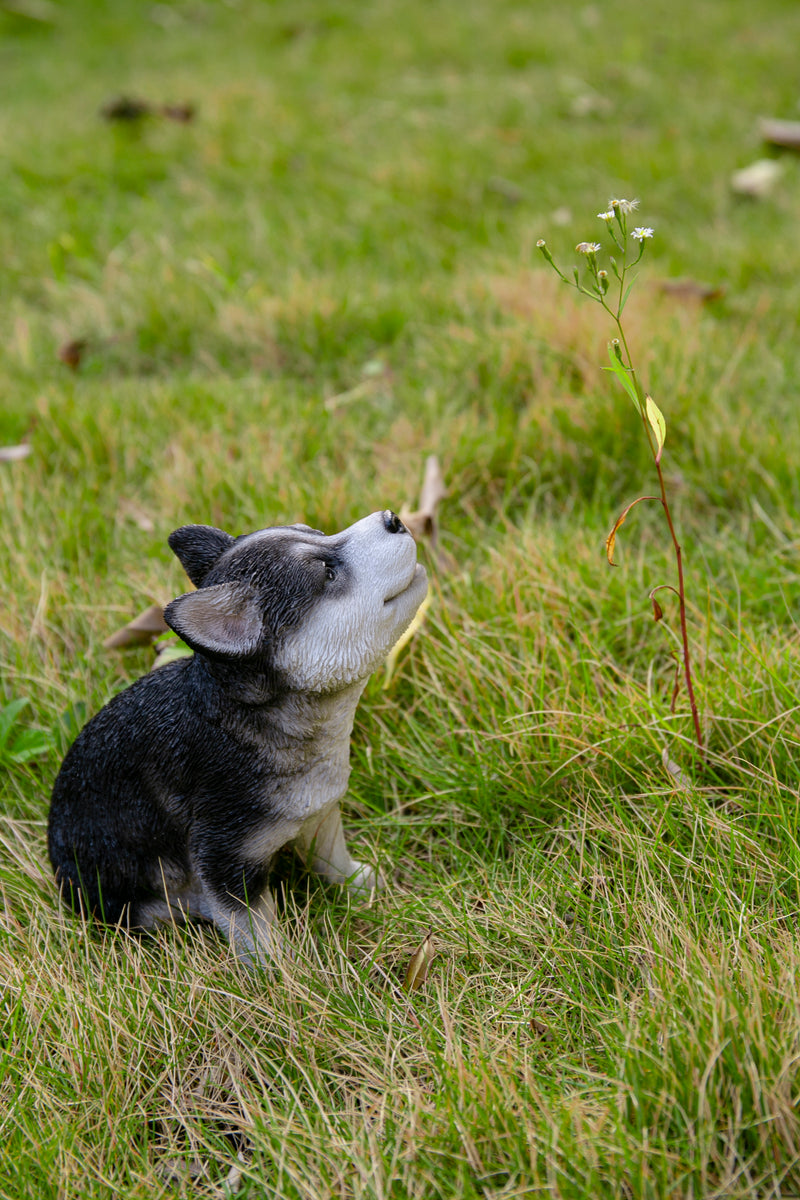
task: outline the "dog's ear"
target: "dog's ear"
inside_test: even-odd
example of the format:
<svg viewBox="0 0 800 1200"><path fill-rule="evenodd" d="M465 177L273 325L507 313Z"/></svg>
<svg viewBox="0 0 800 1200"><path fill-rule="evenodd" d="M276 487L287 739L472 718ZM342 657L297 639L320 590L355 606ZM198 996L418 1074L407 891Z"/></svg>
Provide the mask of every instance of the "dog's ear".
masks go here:
<svg viewBox="0 0 800 1200"><path fill-rule="evenodd" d="M168 542L170 547L179 559L191 581L198 587L222 554L234 544L235 539L229 534L217 528L203 525L186 525L174 531L169 537Z"/></svg>
<svg viewBox="0 0 800 1200"><path fill-rule="evenodd" d="M241 583L229 582L202 588L176 598L165 607L164 616L167 623L192 650L215 657L238 658L253 654L258 646L264 624L254 591Z"/></svg>

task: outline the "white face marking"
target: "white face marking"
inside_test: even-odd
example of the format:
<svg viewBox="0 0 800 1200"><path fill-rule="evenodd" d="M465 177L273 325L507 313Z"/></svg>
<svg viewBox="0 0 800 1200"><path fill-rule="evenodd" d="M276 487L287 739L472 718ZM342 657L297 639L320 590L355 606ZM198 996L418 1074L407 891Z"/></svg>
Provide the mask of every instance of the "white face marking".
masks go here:
<svg viewBox="0 0 800 1200"><path fill-rule="evenodd" d="M323 595L307 618L278 645L274 662L295 688L313 692L335 691L366 678L383 660L410 623L428 589L425 569L416 562L416 545L408 532L388 532L382 512L373 513L329 540L321 537L314 542L322 549L326 543L335 547L347 574L347 589L338 595L333 584L329 598Z"/></svg>

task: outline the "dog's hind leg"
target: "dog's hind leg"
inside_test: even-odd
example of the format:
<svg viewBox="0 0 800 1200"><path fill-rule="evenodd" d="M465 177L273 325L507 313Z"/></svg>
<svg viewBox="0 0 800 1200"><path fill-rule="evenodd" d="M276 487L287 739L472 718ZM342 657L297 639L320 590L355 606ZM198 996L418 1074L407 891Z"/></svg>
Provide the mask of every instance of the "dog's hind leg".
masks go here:
<svg viewBox="0 0 800 1200"><path fill-rule="evenodd" d="M308 868L332 882L346 885L354 893L365 894L383 886L383 881L378 873L370 866L353 859L348 851L344 836L338 801L322 813L317 813L305 822L294 841L295 846Z"/></svg>

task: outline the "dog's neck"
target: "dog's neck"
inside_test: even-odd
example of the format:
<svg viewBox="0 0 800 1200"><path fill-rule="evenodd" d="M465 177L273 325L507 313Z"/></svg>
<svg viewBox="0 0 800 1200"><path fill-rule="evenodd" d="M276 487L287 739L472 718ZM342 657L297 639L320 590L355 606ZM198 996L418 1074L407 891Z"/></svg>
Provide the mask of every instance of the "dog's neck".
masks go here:
<svg viewBox="0 0 800 1200"><path fill-rule="evenodd" d="M249 661L245 669L235 663L216 661L196 654L186 667L192 672L197 686L221 716L236 709L238 719L250 717L257 725L266 722L277 731L302 741L313 739L326 726L333 726L349 735L358 701L366 685L368 676L336 691L322 693L300 692L290 689L276 672L266 669L261 670Z"/></svg>
<svg viewBox="0 0 800 1200"><path fill-rule="evenodd" d="M283 691L282 682L275 672L266 666L262 667L251 659L244 666L234 660L213 659L195 652L187 667L191 674L193 683L213 702L218 703L220 707L239 705L249 708L259 708L273 705Z"/></svg>
<svg viewBox="0 0 800 1200"><path fill-rule="evenodd" d="M288 743L301 743L307 753L316 754L334 753L334 747L342 746L349 756L349 743L356 709L366 681L361 681L340 692L328 694L286 693L270 707L268 719L273 738L285 737Z"/></svg>

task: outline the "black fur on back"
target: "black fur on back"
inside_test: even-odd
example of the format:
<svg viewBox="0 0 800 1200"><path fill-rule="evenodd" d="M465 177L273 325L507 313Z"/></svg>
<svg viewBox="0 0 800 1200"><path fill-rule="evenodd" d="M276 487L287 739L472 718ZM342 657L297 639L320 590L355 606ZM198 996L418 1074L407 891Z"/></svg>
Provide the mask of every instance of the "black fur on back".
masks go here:
<svg viewBox="0 0 800 1200"><path fill-rule="evenodd" d="M187 852L195 851L210 880L225 894L244 900L263 886L267 869L260 871L261 879L246 878L240 867L239 844L248 816L262 824L269 819L271 796L279 791L282 775L278 756L262 755L254 765L251 738L239 735L228 717L226 692L201 658L180 660L146 675L116 697L88 723L67 754L53 790L48 836L49 853L65 903L108 924L138 925L140 905L164 897L164 872L172 879L188 878L191 868ZM251 709L255 727L269 724L270 700ZM138 738L121 746L118 731L127 726L138 730ZM194 829L197 846L187 845L186 829ZM204 853L203 846L213 847L214 854Z"/></svg>

